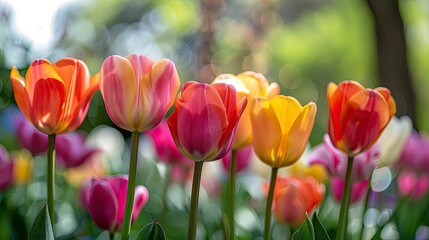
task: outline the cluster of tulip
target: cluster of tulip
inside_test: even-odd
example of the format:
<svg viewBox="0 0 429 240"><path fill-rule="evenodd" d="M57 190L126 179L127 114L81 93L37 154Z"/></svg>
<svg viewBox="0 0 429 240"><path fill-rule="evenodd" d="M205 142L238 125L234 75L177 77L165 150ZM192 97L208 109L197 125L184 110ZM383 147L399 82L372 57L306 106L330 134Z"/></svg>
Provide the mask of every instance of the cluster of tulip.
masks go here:
<svg viewBox="0 0 429 240"><path fill-rule="evenodd" d="M224 74L218 76L211 84L187 82L176 97L180 84L179 76L172 61L165 59L157 61L142 55L131 55L126 57L110 56L104 62L99 73L92 77L83 61L69 58L62 59L53 64L44 59L36 60L31 64L23 78L14 66L10 75L16 102L28 122L21 117L17 124L17 136L22 146L30 150L33 155L47 151L47 205L51 224L54 220L55 148L59 167L66 168L81 166L86 159L98 152L96 148L84 147L83 137L75 132L86 116L92 95L99 89L102 95L107 113L115 125L132 133L130 162L128 175L93 177L85 182L81 190L81 199L96 225L111 232L122 231L122 240L129 237L131 222L135 220L148 199L150 192L143 186L136 186L137 157L140 133L144 132L153 140L159 159L173 165L181 173L192 169L192 159L194 163L188 234L188 239L195 239L198 213L198 200L203 163L220 159L229 173L228 209L226 233L231 240L236 236L234 214L236 173L246 167L253 152L264 163L271 167L271 180L265 187L267 196L265 218L265 239L271 239L271 212L274 211L277 220L295 227L300 226L322 201L325 193L323 178L319 181L305 173L301 176L277 176L279 168L295 165L306 149L316 114L316 104L312 103L302 106L294 97L279 95L280 89L276 83L269 83L263 75L252 72L245 72L238 75ZM410 136L411 124L405 118L401 121L395 118L389 123L396 111L395 102L387 88L366 89L355 81L343 81L338 85L331 83L327 89L329 112L328 128L322 144L314 148L306 157L310 166L306 167L307 171L320 165L324 167L331 177L331 195L341 203L338 225L337 239L346 239L349 205L366 196L374 169L387 166L397 159L402 159L394 166L398 169L404 169L398 177L398 184L401 194L418 199L422 197L429 187L429 176L422 170L428 167L425 160L429 140L415 133ZM0 149L0 190L10 186L12 179L14 161L10 160L5 150ZM174 105L174 112L163 122L166 113ZM173 179L184 179L183 175L178 174ZM415 157L416 152L422 153L421 157ZM29 173L14 174L22 176Z"/></svg>

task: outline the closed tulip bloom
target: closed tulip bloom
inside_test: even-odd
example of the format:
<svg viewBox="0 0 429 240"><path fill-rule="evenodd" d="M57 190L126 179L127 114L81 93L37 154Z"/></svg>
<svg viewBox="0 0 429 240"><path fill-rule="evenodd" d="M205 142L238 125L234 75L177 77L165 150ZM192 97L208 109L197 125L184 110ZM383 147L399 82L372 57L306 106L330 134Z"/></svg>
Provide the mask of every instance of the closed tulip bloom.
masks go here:
<svg viewBox="0 0 429 240"><path fill-rule="evenodd" d="M0 192L5 190L11 186L13 182L14 178L14 163L6 150L3 146L0 146Z"/></svg>
<svg viewBox="0 0 429 240"><path fill-rule="evenodd" d="M21 76L16 67L12 68L10 75L11 80L16 102L19 107L25 116L37 129L46 134L58 134L72 131L79 127L86 115L92 95L98 88L98 77L91 78L90 74L87 67L84 62L71 58L63 58L52 65L47 59L38 59L33 62L28 69L24 78Z"/></svg>
<svg viewBox="0 0 429 240"><path fill-rule="evenodd" d="M240 99L245 96L246 96L249 103L253 100L254 97L264 97L271 98L279 94L280 88L276 82L269 84L268 81L262 74L249 71L241 73L236 76L231 74L221 74L212 82L217 83L224 83L233 85L235 87ZM252 143L251 109L249 104L244 111L242 116L240 119L235 135L232 148L237 149L247 146Z"/></svg>
<svg viewBox="0 0 429 240"><path fill-rule="evenodd" d="M286 223L294 227L300 226L305 220L306 213L311 214L314 210L322 201L325 189L324 185L319 183L318 181L311 177L302 177L290 176L288 177L278 177L274 193L274 199L273 210L276 218L279 222Z"/></svg>
<svg viewBox="0 0 429 240"><path fill-rule="evenodd" d="M104 62L100 71L100 90L105 104L106 110L110 118L118 127L132 132L136 131L141 132L151 129L158 125L162 120L168 110L172 105L177 91L180 85L180 80L173 62L167 59L156 61L147 56L134 54L124 57L114 55L107 58Z"/></svg>
<svg viewBox="0 0 429 240"><path fill-rule="evenodd" d="M107 230L111 233L121 230L123 217L124 215L128 181L128 177L124 175L120 175L116 176L112 176L101 179L92 178L89 182L85 183L81 190L81 200L83 205L89 212L95 224L101 228ZM134 221L138 216L141 210L148 200L149 194L146 188L140 185L136 187L132 215L132 221Z"/></svg>
<svg viewBox="0 0 429 240"><path fill-rule="evenodd" d="M48 143L48 136L38 130L29 122L25 118L22 114L16 114L16 129L16 137L18 142L20 146L30 151L34 156L45 153L47 151Z"/></svg>
<svg viewBox="0 0 429 240"><path fill-rule="evenodd" d="M186 157L195 161L210 161L222 158L231 148L233 136L240 117L247 103L247 98L244 98L239 102L236 91L233 86L221 83L208 84L193 82L188 82L183 86L182 91L178 96L175 103L175 109L168 121L169 127L177 147Z"/></svg>
<svg viewBox="0 0 429 240"><path fill-rule="evenodd" d="M273 97L270 101L266 98L258 97L253 100L252 113L253 145L256 155L265 163L272 167L278 168L291 165L297 161L304 151L307 145L308 139L312 130L316 113L316 106L313 102L303 106L294 98L280 95Z"/></svg>
<svg viewBox="0 0 429 240"><path fill-rule="evenodd" d="M395 102L388 89L380 87L373 89L366 89L361 85L354 81L343 81L338 86L333 83L328 84L327 94L329 109L329 113L328 134L332 142L336 147L344 152L349 156L353 156L366 150L374 144L396 111L396 107Z"/></svg>
<svg viewBox="0 0 429 240"><path fill-rule="evenodd" d="M57 136L55 144L58 165L63 168L69 168L76 167L82 165L85 161L89 159L94 155L99 152L99 150L86 144L85 143L85 137L83 134L75 132Z"/></svg>
<svg viewBox="0 0 429 240"><path fill-rule="evenodd" d="M351 189L350 203L352 204L362 199L365 195L368 189L369 180L363 180L359 181L356 181L352 182ZM332 177L331 180L331 190L333 198L338 202L341 202L344 186L344 180L340 178L336 177Z"/></svg>

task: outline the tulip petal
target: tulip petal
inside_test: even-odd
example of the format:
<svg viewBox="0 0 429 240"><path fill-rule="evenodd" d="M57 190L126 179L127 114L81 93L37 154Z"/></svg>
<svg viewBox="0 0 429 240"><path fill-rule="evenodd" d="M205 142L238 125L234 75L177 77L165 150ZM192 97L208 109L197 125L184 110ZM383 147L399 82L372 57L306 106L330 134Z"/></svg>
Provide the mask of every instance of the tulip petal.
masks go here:
<svg viewBox="0 0 429 240"><path fill-rule="evenodd" d="M281 127L277 118L276 114L271 106L270 101L265 98L259 97L252 100L252 120L253 140L253 144L255 152L260 159L270 166L275 167L275 162L281 139L282 135Z"/></svg>
<svg viewBox="0 0 429 240"><path fill-rule="evenodd" d="M15 100L17 104L26 118L30 121L30 116L31 106L30 102L29 95L26 88L25 81L19 73L16 67L13 67L10 74L10 78L11 80L14 93Z"/></svg>
<svg viewBox="0 0 429 240"><path fill-rule="evenodd" d="M228 121L223 102L216 90L207 84L200 84L196 83L188 86L182 92L181 97L178 101L177 114L177 125L182 127L177 129L178 141L185 152L185 155L197 161L204 160L214 160L212 154L217 152L218 145L225 129L228 125Z"/></svg>
<svg viewBox="0 0 429 240"><path fill-rule="evenodd" d="M118 204L118 212L116 218L117 223L119 229L122 224L126 203L127 190L128 182L128 177L125 175L116 175L118 176L113 176L105 178L105 180L111 187L113 192L116 197Z"/></svg>
<svg viewBox="0 0 429 240"><path fill-rule="evenodd" d="M115 230L117 222L118 202L114 192L111 186L105 181L101 180L99 181L93 181L93 183L89 197L88 205L88 209L91 217L96 225L103 229L105 229L111 232Z"/></svg>
<svg viewBox="0 0 429 240"><path fill-rule="evenodd" d="M120 56L111 56L106 59L103 64L100 73L100 91L101 91L107 112L111 120L119 127L131 131L136 130L130 127L135 125L133 121L133 111L135 104L137 84L131 64L127 59Z"/></svg>
<svg viewBox="0 0 429 240"><path fill-rule="evenodd" d="M389 89L383 87L379 87L375 89L375 90L382 94L383 96L386 100L389 106L390 118L391 118L395 115L396 111L396 104L393 98Z"/></svg>
<svg viewBox="0 0 429 240"><path fill-rule="evenodd" d="M60 118L63 108L65 95L63 83L55 79L41 79L37 82L34 91L38 93L34 95L32 104L33 112L31 116L32 121L39 130L47 134L54 133L57 126L57 123Z"/></svg>
<svg viewBox="0 0 429 240"><path fill-rule="evenodd" d="M143 207L147 202L149 198L149 193L146 187L140 185L135 188L135 192L134 203L132 213L132 221L135 221L137 218L140 212Z"/></svg>
<svg viewBox="0 0 429 240"><path fill-rule="evenodd" d="M357 153L365 150L375 142L382 131L390 120L389 107L384 97L378 91L367 89L356 94L351 98L348 101L345 106L340 120L342 124L340 131L344 133L344 146L349 153Z"/></svg>
<svg viewBox="0 0 429 240"><path fill-rule="evenodd" d="M311 102L304 107L299 115L295 121L288 135L288 139L287 146L280 148L286 149L287 153L284 159L287 160L280 165L285 166L291 165L296 162L301 156L305 149L314 124L315 117L317 108L315 104Z"/></svg>
<svg viewBox="0 0 429 240"><path fill-rule="evenodd" d="M25 77L26 81L25 85L29 94L29 96L32 102L34 96L31 94L35 93L35 89L37 82L41 79L49 79L47 78L55 79L61 82L63 81L59 75L57 73L52 65L48 60L44 59L35 59L29 67L26 73Z"/></svg>

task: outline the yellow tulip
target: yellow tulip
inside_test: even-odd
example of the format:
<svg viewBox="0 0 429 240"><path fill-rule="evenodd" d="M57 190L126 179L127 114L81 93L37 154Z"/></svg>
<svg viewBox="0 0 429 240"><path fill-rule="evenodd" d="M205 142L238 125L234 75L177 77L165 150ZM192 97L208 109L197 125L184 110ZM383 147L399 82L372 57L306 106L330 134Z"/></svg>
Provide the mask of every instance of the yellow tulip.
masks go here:
<svg viewBox="0 0 429 240"><path fill-rule="evenodd" d="M279 94L280 90L278 83L273 83L269 84L268 81L262 74L249 71L238 74L237 76L230 74L222 74L217 77L214 81L214 83L225 83L234 86L237 92L238 96L240 100L245 96L247 97L249 103L256 97L264 97L271 98ZM232 148L235 149L239 149L247 146L252 143L252 135L251 120L250 118L252 110L251 110L250 106L247 106L243 113L238 125L234 138Z"/></svg>
<svg viewBox="0 0 429 240"><path fill-rule="evenodd" d="M27 150L22 150L18 151L13 154L14 164L14 182L18 184L26 184L29 182L32 172L32 157L31 153Z"/></svg>
<svg viewBox="0 0 429 240"><path fill-rule="evenodd" d="M252 102L252 108L251 116L253 136L253 144L255 152L262 161L272 167L277 168L292 165L300 158L306 147L308 139L313 127L316 113L316 107L315 103L311 102L307 105L303 106L293 97L279 95L274 97L270 100L263 97L257 97Z"/></svg>

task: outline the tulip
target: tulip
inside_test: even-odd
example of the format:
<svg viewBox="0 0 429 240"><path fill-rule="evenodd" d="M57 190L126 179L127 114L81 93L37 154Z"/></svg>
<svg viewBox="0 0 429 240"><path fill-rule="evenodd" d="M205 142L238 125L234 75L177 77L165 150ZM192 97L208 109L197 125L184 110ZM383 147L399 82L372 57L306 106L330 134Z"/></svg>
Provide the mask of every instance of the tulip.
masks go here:
<svg viewBox="0 0 429 240"><path fill-rule="evenodd" d="M115 55L107 57L103 64L100 73L100 90L105 104L106 110L110 118L118 127L132 132L136 131L141 132L151 129L158 125L162 120L168 110L172 105L177 91L180 85L180 81L173 62L167 59L156 61L147 56L134 54L124 57Z"/></svg>
<svg viewBox="0 0 429 240"><path fill-rule="evenodd" d="M408 138L410 136L412 128L412 123L410 118L406 116L402 116L400 119L394 116L378 139L380 146L380 155L377 166L380 167L389 166L396 162L399 158L401 153L404 148Z"/></svg>
<svg viewBox="0 0 429 240"><path fill-rule="evenodd" d="M253 146L251 145L246 147L236 150L236 171L237 173L244 170L250 163L251 158L253 153ZM230 163L232 155L231 151L230 151L221 159L222 165L226 171L230 171Z"/></svg>
<svg viewBox="0 0 429 240"><path fill-rule="evenodd" d="M11 159L8 153L4 147L0 145L0 192L4 191L10 187L12 185L14 177L14 163Z"/></svg>
<svg viewBox="0 0 429 240"><path fill-rule="evenodd" d="M265 222L265 240L270 239L271 219L271 209L273 198L274 189L276 184L275 180L277 175L278 168L288 166L294 164L301 156L306 148L309 136L313 127L316 113L316 105L311 102L303 107L295 98L278 95L269 100L266 98L258 97L253 100L251 105L252 111L251 115L253 136L253 145L255 153L263 162L272 167L270 187L267 200Z"/></svg>
<svg viewBox="0 0 429 240"><path fill-rule="evenodd" d="M88 210L89 213L95 224L99 227L108 231L112 234L116 231L118 231L122 228L126 199L128 181L128 177L125 175L117 175L99 179L94 178L84 184L81 190L81 199L83 207ZM148 190L144 186L140 185L136 187L135 192L134 204L132 210L132 222L136 219L144 205L147 203L149 196Z"/></svg>
<svg viewBox="0 0 429 240"><path fill-rule="evenodd" d="M230 151L235 131L241 115L247 103L247 98L243 97L240 101L234 87L230 85L221 83L214 83L210 85L196 82L188 82L183 86L182 91L178 96L175 103L175 109L168 121L169 127L177 147L186 157L195 161L194 174L192 188L190 220L189 222L188 239L195 239L197 218L199 188L201 177L203 162L207 161L211 161L222 158Z"/></svg>
<svg viewBox="0 0 429 240"><path fill-rule="evenodd" d="M310 165L321 165L328 171L331 176L339 177L344 179L346 175L347 163L347 155L338 149L334 147L328 135L324 135L324 143L317 146L313 149L308 158ZM377 164L378 159L380 155L380 145L375 143L370 149L355 156L353 160L353 164L354 164L351 175L353 181L360 181L365 179L369 179L371 175Z"/></svg>
<svg viewBox="0 0 429 240"><path fill-rule="evenodd" d="M305 150L314 122L316 111L316 106L313 102L308 104L303 107L295 98L282 96L276 96L270 100L263 98L256 98L253 102L252 122L253 136L253 145L256 155L265 163L274 168L278 168L291 165L297 161Z"/></svg>
<svg viewBox="0 0 429 240"><path fill-rule="evenodd" d="M311 214L314 210L322 201L325 188L323 184L318 183L313 177L302 177L292 176L290 177L278 177L276 181L277 183L274 192L274 198L273 211L277 220L282 223L286 223L294 227L298 227L305 221L306 213ZM268 190L268 185L265 189Z"/></svg>
<svg viewBox="0 0 429 240"><path fill-rule="evenodd" d="M290 167L288 172L292 175L294 176L307 177L311 177L315 179L320 183L325 183L328 179L328 174L324 167L320 165L309 165L299 160L299 161L294 164Z"/></svg>
<svg viewBox="0 0 429 240"><path fill-rule="evenodd" d="M20 74L15 66L12 69L10 75L11 80L16 102L26 118L40 131L47 134L58 134L72 131L79 127L87 113L91 97L98 88L98 77L91 78L89 71L84 62L71 58L63 58L52 65L47 59L38 59L33 62L28 69L24 79Z"/></svg>
<svg viewBox="0 0 429 240"><path fill-rule="evenodd" d="M221 158L226 155L231 148L233 136L240 117L247 103L246 97L238 102L236 90L230 85L219 83L215 83L210 85L196 82L188 82L183 86L182 91L177 98L174 111L168 120L169 127L177 147L186 157L197 162L213 161Z"/></svg>
<svg viewBox="0 0 429 240"><path fill-rule="evenodd" d="M30 152L26 150L21 150L13 153L12 152L12 156L14 164L14 182L18 184L28 184L30 180L32 173L33 166L32 165L32 161L33 159Z"/></svg>
<svg viewBox="0 0 429 240"><path fill-rule="evenodd" d="M72 186L79 188L87 181L92 178L101 178L105 176L108 169L107 168L106 163L103 158L93 157L86 160L80 165L76 167L70 168L66 168L64 172L64 177L67 182Z"/></svg>
<svg viewBox="0 0 429 240"><path fill-rule="evenodd" d="M131 148L129 172L129 181L127 201L124 220L124 227L122 232L121 239L127 239L131 228L131 213L133 202L137 163L139 137L139 133L154 128L161 122L169 108L172 106L177 91L180 85L180 80L173 62L167 59L156 61L147 56L134 54L124 57L115 55L107 57L102 65L100 72L100 89L105 105L106 111L110 118L118 127L132 132Z"/></svg>
<svg viewBox="0 0 429 240"><path fill-rule="evenodd" d="M224 83L229 84L235 87L240 99L246 96L249 103L256 97L264 97L271 98L279 94L280 88L276 82L269 84L266 78L262 74L249 71L238 74L237 76L230 74L222 74L216 77L213 83ZM234 149L239 149L243 147L247 146L252 143L251 110L250 106L247 106L242 115L238 124L235 134L232 147Z"/></svg>
<svg viewBox="0 0 429 240"><path fill-rule="evenodd" d="M83 164L87 160L91 158L94 155L100 151L93 147L91 147L85 144L85 136L77 132L73 132L68 134L58 136L56 140L55 146L57 151L57 161L59 166L63 168L68 168L77 167Z"/></svg>
<svg viewBox="0 0 429 240"><path fill-rule="evenodd" d="M390 120L396 112L396 107L395 102L388 89L380 87L375 89L366 89L361 85L354 81L343 81L338 86L333 83L329 83L327 92L329 111L328 133L333 144L348 155L353 156L364 151L374 144Z"/></svg>
<svg viewBox="0 0 429 240"><path fill-rule="evenodd" d="M366 179L364 180L352 182L351 189L350 203L354 203L360 200L364 197L367 192L369 182L370 181ZM336 201L341 202L343 196L344 180L340 178L336 177L332 177L331 180L331 187L332 195Z"/></svg>
<svg viewBox="0 0 429 240"><path fill-rule="evenodd" d="M192 161L184 156L180 152L175 144L167 123L166 121L162 121L158 126L146 132L152 140L154 144L158 159L166 163L169 163L175 165L187 167L192 165Z"/></svg>
<svg viewBox="0 0 429 240"><path fill-rule="evenodd" d="M344 189L344 197L341 203L339 223L337 239L344 239L347 233L347 228L348 210L350 202L351 174L353 167L353 157L362 152L368 149L375 143L386 126L395 113L396 109L395 102L388 89L380 87L375 89L366 89L361 85L354 81L343 81L338 86L333 83L328 84L327 95L329 108L328 131L329 137L334 145L348 156L347 167Z"/></svg>
<svg viewBox="0 0 429 240"><path fill-rule="evenodd" d="M20 74L15 66L11 70L10 77L15 97L16 102L24 115L38 130L48 135L47 191L48 209L52 225L54 231L54 213L55 161L54 157L55 135L70 132L79 127L84 119L88 110L91 97L98 88L98 76L91 78L89 71L84 62L73 58L63 58L52 65L47 59L38 59L32 62L27 71L24 79Z"/></svg>
<svg viewBox="0 0 429 240"><path fill-rule="evenodd" d="M397 168L403 168L411 170L417 172L429 172L429 138L422 134L420 134L414 130L410 135L406 142L405 146L397 163Z"/></svg>
<svg viewBox="0 0 429 240"><path fill-rule="evenodd" d="M410 197L415 200L418 200L422 198L427 192L429 188L429 174L427 173L417 173L412 171L406 170L402 171L401 171L397 179L398 187L400 195L404 197Z"/></svg>

